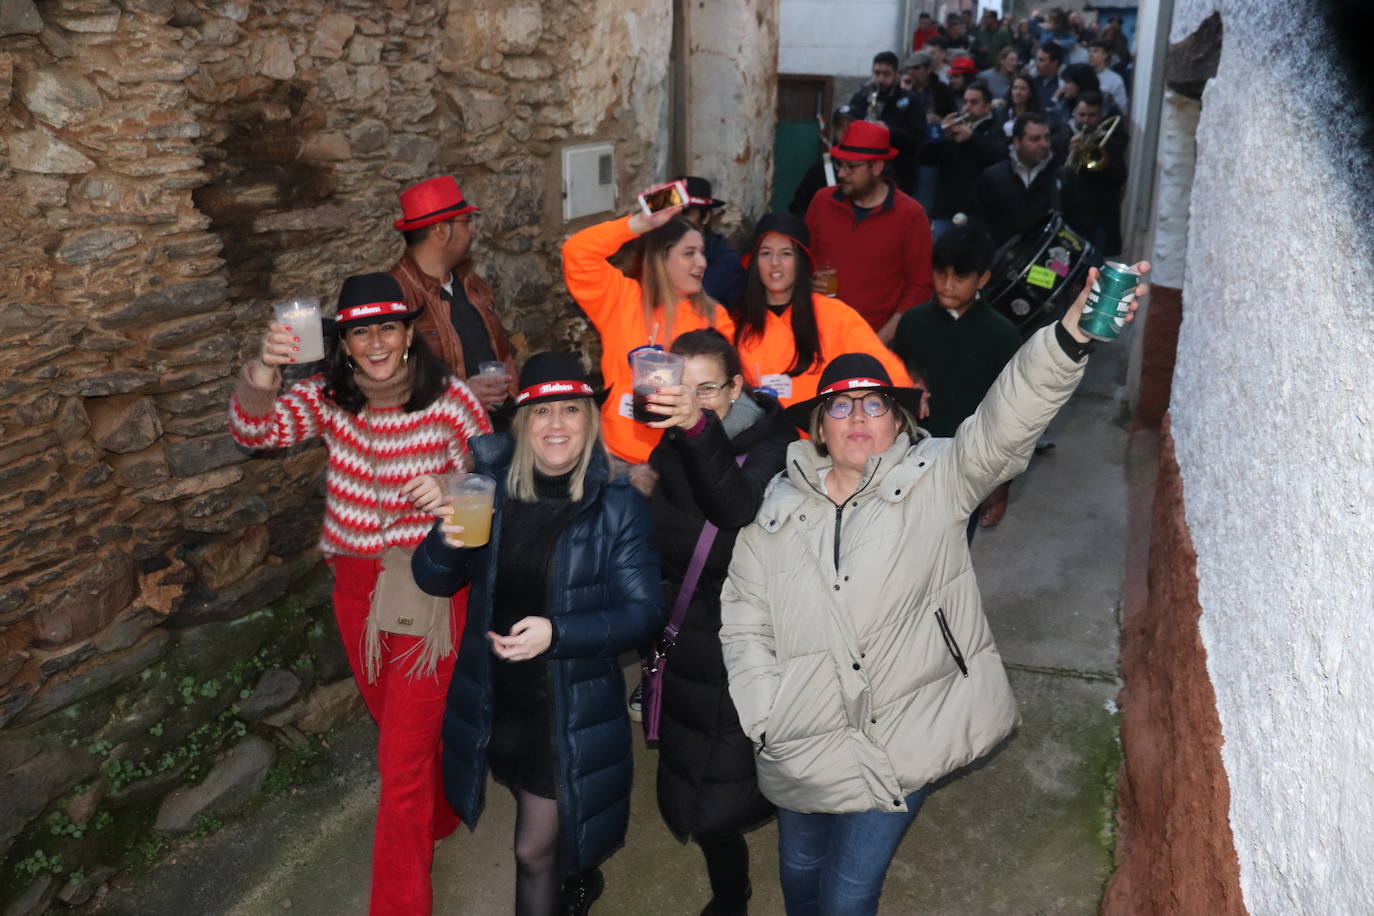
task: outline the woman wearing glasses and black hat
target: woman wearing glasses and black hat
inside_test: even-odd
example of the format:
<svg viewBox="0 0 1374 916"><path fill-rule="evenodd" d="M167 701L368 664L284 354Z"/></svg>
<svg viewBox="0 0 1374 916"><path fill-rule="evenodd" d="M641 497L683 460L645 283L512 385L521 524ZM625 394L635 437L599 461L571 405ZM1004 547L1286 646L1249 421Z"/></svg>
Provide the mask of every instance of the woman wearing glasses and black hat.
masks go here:
<svg viewBox="0 0 1374 916"><path fill-rule="evenodd" d="M965 536L967 518L994 486L1025 469L1037 438L1082 378L1089 339L1077 328L1087 288L1061 322L1040 331L1017 352L972 416L949 438L933 439L913 421L921 392L895 385L881 363L867 354L844 354L825 367L817 397L788 408L788 415L813 437L789 446L786 474L771 485L755 522L740 532L722 598L721 640L730 689L743 731L756 743L759 788L778 807L780 874L788 914L874 913L891 858L932 782L991 751L1017 725L1017 707L984 614Z"/></svg>
<svg viewBox="0 0 1374 916"><path fill-rule="evenodd" d="M434 842L452 832L459 822L440 791L438 776L440 723L466 604L465 590L430 618L431 626L419 636L383 630L395 605L372 607L383 574L414 592L409 554L433 525L433 515L416 504L425 502L425 475L459 470L470 461L469 440L492 430L484 407L415 334L414 321L420 311L409 307L395 278L379 273L349 277L342 286L336 319L337 343L328 349L324 372L298 382L281 394L281 368L296 362L302 330L272 322L256 357L246 364L230 403L229 430L238 443L251 449L278 449L321 437L328 453L324 522L320 547L334 574L333 605L344 648L366 705L379 727L378 762L381 784L374 843L371 914L428 914L431 908L430 869Z"/></svg>
<svg viewBox="0 0 1374 916"><path fill-rule="evenodd" d="M482 437L472 444L476 470L497 480L489 542L466 549L461 525L438 525L415 553L413 567L417 583L432 595L449 595L472 584L468 626L461 639L443 727L443 778L448 799L472 828L483 810L487 771L515 796L516 913L523 916L583 915L605 886L597 866L625 841L632 773L632 746L619 653L646 644L661 628L663 594L648 507L623 478L613 481L600 435L598 400L576 355L540 352L522 366L511 432Z"/></svg>

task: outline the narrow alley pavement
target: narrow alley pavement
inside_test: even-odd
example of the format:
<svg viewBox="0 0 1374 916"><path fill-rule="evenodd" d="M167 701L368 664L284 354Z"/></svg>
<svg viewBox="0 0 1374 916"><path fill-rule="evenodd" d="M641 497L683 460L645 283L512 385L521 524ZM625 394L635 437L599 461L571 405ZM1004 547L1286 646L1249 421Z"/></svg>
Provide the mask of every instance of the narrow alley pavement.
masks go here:
<svg viewBox="0 0 1374 916"><path fill-rule="evenodd" d="M1021 707L1024 724L996 754L947 780L932 794L902 845L888 877L881 910L886 914L1095 914L1112 864L1112 801L1119 746L1115 707L1120 598L1125 550L1126 434L1118 420L1129 338L1096 353L1081 389L1054 425L1056 447L1038 456L1014 487L1007 517L997 529L980 531L974 543L975 563L987 610ZM333 772L327 779L276 799L209 837L184 843L145 876L121 879L95 912L147 916L224 913L249 916L284 913L341 916L366 913L372 814L376 792L371 723L357 723L332 737ZM605 865L606 893L592 911L600 916L698 913L709 896L704 868L696 848L680 846L662 825L654 803L654 754L640 743L628 844ZM475 834L463 829L438 849L434 873L436 915L493 916L511 909L513 804L505 791L493 786L483 821ZM751 835L755 914L782 913L776 869L776 832L771 824Z"/></svg>

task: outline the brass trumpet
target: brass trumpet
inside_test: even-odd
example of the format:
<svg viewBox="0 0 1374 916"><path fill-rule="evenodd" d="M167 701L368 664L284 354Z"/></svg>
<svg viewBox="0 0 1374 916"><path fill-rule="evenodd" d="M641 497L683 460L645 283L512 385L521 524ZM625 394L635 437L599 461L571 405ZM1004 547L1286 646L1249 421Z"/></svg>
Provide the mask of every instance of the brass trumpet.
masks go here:
<svg viewBox="0 0 1374 916"><path fill-rule="evenodd" d="M942 120L941 126L943 130L947 130L953 126L969 124L973 120L969 114L965 113L951 113Z"/></svg>
<svg viewBox="0 0 1374 916"><path fill-rule="evenodd" d="M1079 134L1079 142L1077 148L1070 153L1067 164L1073 171L1099 171L1106 167L1109 160L1107 145L1120 121L1120 115L1114 115L1105 119L1091 130L1086 130Z"/></svg>

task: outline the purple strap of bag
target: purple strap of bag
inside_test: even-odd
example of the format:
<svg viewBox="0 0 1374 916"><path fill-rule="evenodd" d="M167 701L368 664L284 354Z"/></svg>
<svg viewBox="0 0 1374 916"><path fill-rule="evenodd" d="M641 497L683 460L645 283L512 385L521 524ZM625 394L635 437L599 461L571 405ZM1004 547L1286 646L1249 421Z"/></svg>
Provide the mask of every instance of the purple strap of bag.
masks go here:
<svg viewBox="0 0 1374 916"><path fill-rule="evenodd" d="M718 531L716 526L707 521L703 525L675 602L670 618L661 636L651 647L649 656L643 663L641 712L646 741L655 742L659 740L664 676L667 664L667 654L674 644L683 623L688 606L697 586ZM741 468L746 456L741 454L734 459Z"/></svg>

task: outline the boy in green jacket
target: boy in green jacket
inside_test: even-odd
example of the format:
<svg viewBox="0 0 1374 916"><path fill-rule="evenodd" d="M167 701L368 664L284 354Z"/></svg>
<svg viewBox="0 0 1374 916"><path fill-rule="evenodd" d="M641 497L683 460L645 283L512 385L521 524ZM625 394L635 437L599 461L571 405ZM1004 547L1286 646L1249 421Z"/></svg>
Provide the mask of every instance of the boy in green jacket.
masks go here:
<svg viewBox="0 0 1374 916"><path fill-rule="evenodd" d="M1022 343L1016 327L981 298L980 292L989 281L996 249L984 228L972 223L951 228L936 241L932 253L935 298L903 314L892 341L892 349L906 364L913 378L930 393L929 414L920 424L935 437L952 437L960 424L974 412L997 377ZM970 519L969 536L970 542L980 514L984 528L997 524L1005 512L1010 482L1003 482Z"/></svg>

